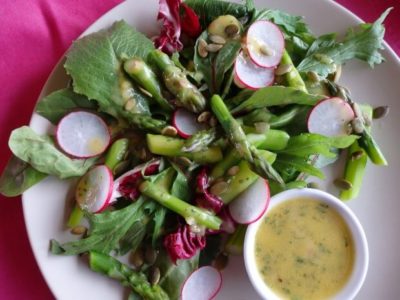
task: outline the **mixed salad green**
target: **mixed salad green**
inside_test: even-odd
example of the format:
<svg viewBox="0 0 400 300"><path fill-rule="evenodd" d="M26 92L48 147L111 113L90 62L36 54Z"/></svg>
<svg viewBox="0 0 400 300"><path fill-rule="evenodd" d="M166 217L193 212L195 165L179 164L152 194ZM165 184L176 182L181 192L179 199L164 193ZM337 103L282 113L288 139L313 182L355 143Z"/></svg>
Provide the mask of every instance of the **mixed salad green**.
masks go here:
<svg viewBox="0 0 400 300"><path fill-rule="evenodd" d="M71 232L82 237L63 243L52 239L50 250L55 255L89 255L89 268L117 280L131 289L130 299L169 299L186 298L181 286L192 272L202 266L211 265L221 269L226 265L228 255L240 253L246 226L266 211L268 197L286 189L314 186L309 177L325 178L321 168L336 161L342 150L347 150L347 162L342 177L335 180L344 201L357 197L368 160L377 165L388 165L371 134L372 119L387 114L387 107L372 108L369 104L358 104L348 90L338 83L343 64L352 59L365 60L371 67L384 61L381 52L384 34L383 22L390 10L385 11L377 21L350 28L343 38L334 33L315 36L302 18L277 10L255 8L251 0L241 4L215 0L160 0L159 18L163 24L160 35L152 40L122 21L115 22L110 28L85 36L74 42L66 55L65 69L71 80L71 85L39 100L35 111L58 127L55 135L40 135L26 125L11 132L9 146L13 154L0 180L0 192L7 196L19 195L48 176L78 179L74 204L68 222ZM131 252L129 263L123 263L117 258Z"/></svg>

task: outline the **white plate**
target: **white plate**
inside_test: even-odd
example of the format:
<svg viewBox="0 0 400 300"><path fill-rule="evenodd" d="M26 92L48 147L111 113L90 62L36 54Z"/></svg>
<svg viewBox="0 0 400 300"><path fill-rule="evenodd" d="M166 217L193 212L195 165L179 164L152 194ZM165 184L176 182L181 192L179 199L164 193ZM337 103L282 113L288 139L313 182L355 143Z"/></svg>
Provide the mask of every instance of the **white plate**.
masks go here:
<svg viewBox="0 0 400 300"><path fill-rule="evenodd" d="M387 62L378 66L372 71L364 63L350 63L345 68L342 83L351 88L354 99L378 105L382 104L389 105L391 109L389 116L383 121L374 122L374 134L386 155L389 162L389 167L377 167L369 164L361 193L358 199L352 201L348 204L358 216L365 229L369 243L371 258L367 279L357 299L398 299L400 292L400 259L399 255L400 237L398 230L400 226L400 204L397 187L400 177L400 152L398 139L400 130L400 124L397 119L400 114L400 64L394 53L388 47L384 52ZM57 299L97 299L123 299L123 290L117 282L92 272L75 257L54 256L48 252L49 241L52 237L62 241L70 239L71 235L64 230L66 198L69 193L69 184L53 178L49 178L27 191L23 196L24 215L30 241L37 261L47 283ZM335 31L343 33L347 27L358 23L359 19L349 12L333 2L326 0L304 0L300 1L280 0L256 0L257 7L279 8L294 14L305 16L313 31L318 34ZM91 26L85 33L93 32L110 25L116 20L123 19L140 30L151 35L157 32L156 18L158 1L152 0L143 5L144 1L126 1L107 13ZM246 276L241 257L231 261L229 266L224 272L224 286L217 299L243 300L248 299L258 299ZM49 78L42 92L41 97L66 85L67 79L60 63ZM45 132L51 129L48 122L34 113L31 122L31 127L38 132Z"/></svg>

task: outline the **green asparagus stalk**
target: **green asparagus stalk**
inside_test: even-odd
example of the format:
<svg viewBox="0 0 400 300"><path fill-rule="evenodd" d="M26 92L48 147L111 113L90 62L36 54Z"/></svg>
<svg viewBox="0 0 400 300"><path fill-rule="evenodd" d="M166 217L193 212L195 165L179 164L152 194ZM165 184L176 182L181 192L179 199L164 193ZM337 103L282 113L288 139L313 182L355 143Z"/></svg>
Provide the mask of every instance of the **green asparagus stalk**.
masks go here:
<svg viewBox="0 0 400 300"><path fill-rule="evenodd" d="M238 225L235 231L232 235L230 235L226 244L225 245L225 252L232 255L241 255L243 252L243 248L245 236L247 228L247 226L245 225Z"/></svg>
<svg viewBox="0 0 400 300"><path fill-rule="evenodd" d="M77 203L75 203L67 222L67 227L69 228L73 228L79 225L81 222L84 216L84 212L83 211Z"/></svg>
<svg viewBox="0 0 400 300"><path fill-rule="evenodd" d="M166 127L168 124L164 121L152 118L151 116L138 114L134 114L129 116L129 118L130 122L138 128L141 129L155 133L161 133L162 129Z"/></svg>
<svg viewBox="0 0 400 300"><path fill-rule="evenodd" d="M224 203L227 204L237 197L241 193L244 191L260 177L252 171L248 163L242 160L238 165L240 171L234 176L233 176L232 180L228 181L228 186L226 190L222 193L219 196Z"/></svg>
<svg viewBox="0 0 400 300"><path fill-rule="evenodd" d="M359 193L361 186L367 163L367 155L364 149L360 147L357 141L352 144L348 150L348 152L345 170L344 177L345 180L351 183L351 188L347 190L341 190L339 197L342 200L350 200L357 197Z"/></svg>
<svg viewBox="0 0 400 300"><path fill-rule="evenodd" d="M222 222L219 218L203 209L199 208L188 203L164 191L157 185L148 181L145 181L140 184L139 189L142 194L156 201L160 204L180 215L185 218L186 222L190 224L195 223L195 224L205 226L206 228L218 230Z"/></svg>
<svg viewBox="0 0 400 300"><path fill-rule="evenodd" d="M174 64L166 54L159 50L155 50L149 53L149 61L155 65L161 70L163 77L164 82L166 87L173 95L177 97L179 104L187 109L196 113L203 111L206 105L206 101L204 97L194 84L192 84L187 78L183 71Z"/></svg>
<svg viewBox="0 0 400 300"><path fill-rule="evenodd" d="M182 149L182 151L187 152L194 152L203 151L207 149L217 138L218 137L216 128L214 127L207 130L203 130L196 133L186 140Z"/></svg>
<svg viewBox="0 0 400 300"><path fill-rule="evenodd" d="M290 56L286 50L285 50L282 57L280 64L283 65L287 65L291 66L290 71L285 74L285 77L289 87L292 87L302 91L307 92L307 89L305 83L302 78L300 74L294 65L292 60Z"/></svg>
<svg viewBox="0 0 400 300"><path fill-rule="evenodd" d="M260 149L275 151L282 150L286 147L290 137L285 131L273 129L271 129L266 131L266 132L262 134L252 133L247 134L246 137L249 142L257 148Z"/></svg>
<svg viewBox="0 0 400 300"><path fill-rule="evenodd" d="M150 284L145 275L141 272L135 271L120 262L116 259L108 255L92 251L89 254L89 265L92 270L114 279L118 280L123 284L129 286L130 288L144 299L159 300L168 300L169 298L168 294L157 284Z"/></svg>
<svg viewBox="0 0 400 300"><path fill-rule="evenodd" d="M142 59L135 57L131 58L124 62L124 69L129 76L140 86L150 93L154 99L164 110L168 111L172 111L172 107L164 97L162 96L161 87L154 72L151 69Z"/></svg>
<svg viewBox="0 0 400 300"><path fill-rule="evenodd" d="M123 161L128 150L129 142L130 141L126 138L122 138L113 142L113 143L107 152L105 159L105 165L107 166L113 171L118 164Z"/></svg>
<svg viewBox="0 0 400 300"><path fill-rule="evenodd" d="M182 139L176 138L159 135L147 134L146 138L148 147L150 151L154 154L165 156L172 157L182 156L192 160L200 164L205 164L216 163L222 159L222 153L220 148L216 146L209 147L204 150L196 152L185 152L183 149L186 142Z"/></svg>
<svg viewBox="0 0 400 300"><path fill-rule="evenodd" d="M211 106L212 110L225 131L230 141L234 146L240 155L247 161L248 161L254 171L262 177L274 180L283 185L284 183L278 172L276 172L268 162L261 156L259 151L255 147L250 145L243 130L238 122L233 118L220 96L214 95L211 99Z"/></svg>

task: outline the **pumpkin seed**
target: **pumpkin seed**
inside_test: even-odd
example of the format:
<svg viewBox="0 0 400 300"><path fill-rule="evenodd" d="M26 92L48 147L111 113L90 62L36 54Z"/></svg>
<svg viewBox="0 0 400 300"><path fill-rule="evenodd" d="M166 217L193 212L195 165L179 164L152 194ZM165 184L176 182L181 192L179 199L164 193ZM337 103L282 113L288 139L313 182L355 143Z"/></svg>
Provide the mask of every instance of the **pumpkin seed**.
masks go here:
<svg viewBox="0 0 400 300"><path fill-rule="evenodd" d="M259 52L264 55L267 56L269 56L273 55L273 51L265 44L262 44L259 48Z"/></svg>
<svg viewBox="0 0 400 300"><path fill-rule="evenodd" d="M112 170L115 175L118 175L123 173L129 167L130 163L130 161L129 160L126 160L119 162Z"/></svg>
<svg viewBox="0 0 400 300"><path fill-rule="evenodd" d="M183 156L178 156L180 157L176 157L175 161L177 161L175 162L186 167L188 167L192 165L192 161L188 158Z"/></svg>
<svg viewBox="0 0 400 300"><path fill-rule="evenodd" d="M275 70L275 74L278 75L283 75L291 71L293 67L291 64L282 64Z"/></svg>
<svg viewBox="0 0 400 300"><path fill-rule="evenodd" d="M208 53L208 52L206 48L207 46L207 42L203 39L199 39L198 48L198 52L200 56L204 58L207 57Z"/></svg>
<svg viewBox="0 0 400 300"><path fill-rule="evenodd" d="M218 44L224 45L226 42L226 40L222 37L218 35L210 35L209 38L213 43Z"/></svg>
<svg viewBox="0 0 400 300"><path fill-rule="evenodd" d="M213 184L210 189L210 192L215 195L220 195L225 192L228 188L228 183L224 181L220 181L220 182Z"/></svg>
<svg viewBox="0 0 400 300"><path fill-rule="evenodd" d="M150 246L146 246L144 254L144 260L147 264L152 265L156 261L158 252Z"/></svg>
<svg viewBox="0 0 400 300"><path fill-rule="evenodd" d="M216 269L221 270L225 269L225 268L228 264L229 260L229 256L224 253L220 253L215 259L212 264Z"/></svg>
<svg viewBox="0 0 400 300"><path fill-rule="evenodd" d="M169 136L173 137L177 135L177 129L175 127L171 126L167 126L163 128L161 132L162 135Z"/></svg>
<svg viewBox="0 0 400 300"><path fill-rule="evenodd" d="M311 71L307 73L308 78L314 83L318 82L320 81L320 77L319 76L316 72L312 71Z"/></svg>
<svg viewBox="0 0 400 300"><path fill-rule="evenodd" d="M161 273L159 268L154 266L150 269L149 274L149 281L151 284L152 285L157 285L160 280Z"/></svg>
<svg viewBox="0 0 400 300"><path fill-rule="evenodd" d="M239 166L235 165L228 169L227 174L227 175L231 176L235 176L240 170Z"/></svg>
<svg viewBox="0 0 400 300"><path fill-rule="evenodd" d="M146 95L152 98L153 96L150 92L145 89L141 87L138 88Z"/></svg>
<svg viewBox="0 0 400 300"><path fill-rule="evenodd" d="M374 107L373 114L373 118L376 119L384 118L389 112L389 107L387 106L380 106L375 108Z"/></svg>
<svg viewBox="0 0 400 300"><path fill-rule="evenodd" d="M253 124L255 125L254 126L257 133L265 133L269 128L269 124L265 122L257 122Z"/></svg>
<svg viewBox="0 0 400 300"><path fill-rule="evenodd" d="M357 117L358 118L356 118L351 121L351 125L353 129L354 132L358 134L360 134L364 132L364 128L363 123L361 119Z"/></svg>
<svg viewBox="0 0 400 300"><path fill-rule="evenodd" d="M239 33L240 29L236 24L231 24L227 26L226 25L224 32L225 30L225 34L230 38L232 38L234 37Z"/></svg>
<svg viewBox="0 0 400 300"><path fill-rule="evenodd" d="M211 127L215 127L218 123L218 120L213 116L211 116L209 120L209 124Z"/></svg>
<svg viewBox="0 0 400 300"><path fill-rule="evenodd" d="M71 233L75 235L82 235L86 233L87 229L85 226L79 225L77 226L76 226L71 229Z"/></svg>
<svg viewBox="0 0 400 300"><path fill-rule="evenodd" d="M351 154L351 160L357 160L361 158L364 154L364 151L363 150L359 150L354 152Z"/></svg>
<svg viewBox="0 0 400 300"><path fill-rule="evenodd" d="M140 269L144 263L144 256L142 247L135 250L137 251L132 252L129 258L130 263L132 264L135 269Z"/></svg>
<svg viewBox="0 0 400 300"><path fill-rule="evenodd" d="M127 111L131 111L136 105L136 101L132 99L130 99L125 103L124 108Z"/></svg>
<svg viewBox="0 0 400 300"><path fill-rule="evenodd" d="M199 123L204 123L208 122L211 116L211 112L207 111L202 112L198 117L197 120Z"/></svg>
<svg viewBox="0 0 400 300"><path fill-rule="evenodd" d="M333 76L333 82L336 83L338 82L341 76L342 72L342 65L337 65L336 68L336 70Z"/></svg>
<svg viewBox="0 0 400 300"><path fill-rule="evenodd" d="M334 185L340 189L344 190L348 190L352 188L352 183L347 180L343 178L338 178L334 180Z"/></svg>
<svg viewBox="0 0 400 300"><path fill-rule="evenodd" d="M309 182L308 184L307 182L307 187L313 189L321 189L319 184L315 182Z"/></svg>
<svg viewBox="0 0 400 300"><path fill-rule="evenodd" d="M223 46L224 45L218 44L209 44L206 46L206 50L209 52L218 52Z"/></svg>

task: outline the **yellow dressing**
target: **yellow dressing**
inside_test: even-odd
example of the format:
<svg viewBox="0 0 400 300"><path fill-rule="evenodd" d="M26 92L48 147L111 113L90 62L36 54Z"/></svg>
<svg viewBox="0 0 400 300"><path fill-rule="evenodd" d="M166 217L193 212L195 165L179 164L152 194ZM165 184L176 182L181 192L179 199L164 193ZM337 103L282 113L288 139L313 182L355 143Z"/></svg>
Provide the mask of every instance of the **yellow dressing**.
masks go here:
<svg viewBox="0 0 400 300"><path fill-rule="evenodd" d="M271 209L263 220L257 232L255 246L256 261L259 271L267 285L281 298L297 300L304 299L308 300L329 298L338 292L347 281L352 271L354 262L354 245L350 231L344 220L334 209L319 201L301 198L285 202Z"/></svg>

